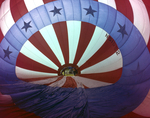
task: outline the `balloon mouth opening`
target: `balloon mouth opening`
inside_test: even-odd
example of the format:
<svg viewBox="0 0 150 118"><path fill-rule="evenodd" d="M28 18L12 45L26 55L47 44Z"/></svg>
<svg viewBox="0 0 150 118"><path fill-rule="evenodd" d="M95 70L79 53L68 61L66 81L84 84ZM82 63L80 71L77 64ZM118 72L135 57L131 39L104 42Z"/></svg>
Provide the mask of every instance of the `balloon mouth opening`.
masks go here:
<svg viewBox="0 0 150 118"><path fill-rule="evenodd" d="M73 64L66 64L62 66L61 66L58 71L58 75L61 76L76 76L80 74L80 70L78 66Z"/></svg>

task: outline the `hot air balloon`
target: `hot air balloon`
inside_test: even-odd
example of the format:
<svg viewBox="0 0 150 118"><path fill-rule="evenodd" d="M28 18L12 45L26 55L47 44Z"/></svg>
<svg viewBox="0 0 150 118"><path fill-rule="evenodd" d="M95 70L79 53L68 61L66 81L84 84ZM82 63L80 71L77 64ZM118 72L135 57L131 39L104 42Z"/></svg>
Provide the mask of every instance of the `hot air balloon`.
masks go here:
<svg viewBox="0 0 150 118"><path fill-rule="evenodd" d="M149 72L150 68L150 43L149 39L150 35L150 25L149 14L150 12L148 0L82 0L6 0L2 2L0 12L0 38L0 116L6 118L12 117L13 118L36 118L43 117L41 118L63 117L68 118L79 117L83 118L126 117L130 116L135 117L150 117L149 111L150 107L149 91L150 87L150 76Z"/></svg>

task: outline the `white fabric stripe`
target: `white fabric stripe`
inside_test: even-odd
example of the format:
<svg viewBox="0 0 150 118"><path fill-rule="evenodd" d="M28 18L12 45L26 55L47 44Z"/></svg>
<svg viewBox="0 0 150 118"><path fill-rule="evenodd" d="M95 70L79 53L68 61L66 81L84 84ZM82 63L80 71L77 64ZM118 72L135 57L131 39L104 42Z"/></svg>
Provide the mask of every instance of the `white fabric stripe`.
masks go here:
<svg viewBox="0 0 150 118"><path fill-rule="evenodd" d="M42 78L46 77L57 76L57 73L47 73L35 71L24 69L16 66L15 70L16 74L17 77L23 79L24 79L36 78L34 79L39 78L44 77Z"/></svg>
<svg viewBox="0 0 150 118"><path fill-rule="evenodd" d="M123 64L123 62L121 52L118 56L115 52L113 55L102 61L92 66L81 71L82 74L98 73L100 73L112 71L117 69L122 68Z"/></svg>
<svg viewBox="0 0 150 118"><path fill-rule="evenodd" d="M1 30L4 36L5 36L8 30L8 28L5 22L5 18L4 16L1 20Z"/></svg>
<svg viewBox="0 0 150 118"><path fill-rule="evenodd" d="M24 2L28 11L30 11L34 9L39 6L44 5L44 4L43 0L24 0Z"/></svg>
<svg viewBox="0 0 150 118"><path fill-rule="evenodd" d="M66 79L65 75L62 79L51 84L48 86L55 87L61 87L65 84L66 80Z"/></svg>
<svg viewBox="0 0 150 118"><path fill-rule="evenodd" d="M1 7L0 14L0 26L3 34L5 37L5 35L8 31L15 23L10 10L10 0L6 0L5 3L4 1Z"/></svg>
<svg viewBox="0 0 150 118"><path fill-rule="evenodd" d="M67 21L68 36L69 42L69 63L73 63L74 62L75 56L76 53L79 40L81 28L81 21Z"/></svg>
<svg viewBox="0 0 150 118"><path fill-rule="evenodd" d="M31 42L27 40L23 46L20 52L29 58L39 63L44 65L53 69L58 70L58 67L49 59L35 47Z"/></svg>
<svg viewBox="0 0 150 118"><path fill-rule="evenodd" d="M77 85L77 88L81 88L79 87L84 88L83 83L79 81L77 81L79 80L75 78L78 76L73 77L72 75L72 77L75 81Z"/></svg>
<svg viewBox="0 0 150 118"><path fill-rule="evenodd" d="M61 64L62 65L66 64L65 63L62 51L59 44L56 34L54 30L53 25L48 25L50 26L47 26L40 30L40 32L43 37L47 43L54 53Z"/></svg>
<svg viewBox="0 0 150 118"><path fill-rule="evenodd" d="M102 29L98 27L97 28L96 26L95 31L91 40L89 44L81 58L77 65L80 67L82 65L91 57L97 52L107 39L106 34L108 33Z"/></svg>
<svg viewBox="0 0 150 118"><path fill-rule="evenodd" d="M145 6L143 2L141 1L143 0L129 0L131 4L133 10L134 16L134 24L138 29L141 33L145 40L146 44L148 43L150 31L150 26L149 28L150 24L148 14Z"/></svg>
<svg viewBox="0 0 150 118"><path fill-rule="evenodd" d="M57 80L59 78L57 77L53 78L52 78L41 80L31 82L29 83L37 84L41 85L48 84Z"/></svg>
<svg viewBox="0 0 150 118"><path fill-rule="evenodd" d="M79 82L81 87L83 84L88 87L90 88L99 87L111 85L112 83L103 82L99 81L86 78L77 76L74 76L72 77L78 84Z"/></svg>
<svg viewBox="0 0 150 118"><path fill-rule="evenodd" d="M116 8L115 0L98 0L98 2L100 2L110 6L114 8L115 10Z"/></svg>
<svg viewBox="0 0 150 118"><path fill-rule="evenodd" d="M147 22L145 23L146 25L145 25L146 27L144 28L144 31L143 31L143 36L147 45L149 41L149 38L150 38L150 18L149 18L149 15L146 7L144 3L142 0L141 1L143 3L143 6L144 6L144 12L147 18L147 19L145 19L145 22ZM147 23L147 24L146 23Z"/></svg>
<svg viewBox="0 0 150 118"><path fill-rule="evenodd" d="M7 0L3 1L3 2L0 7L1 8L0 13L0 20L10 9L9 5L10 1L11 0Z"/></svg>

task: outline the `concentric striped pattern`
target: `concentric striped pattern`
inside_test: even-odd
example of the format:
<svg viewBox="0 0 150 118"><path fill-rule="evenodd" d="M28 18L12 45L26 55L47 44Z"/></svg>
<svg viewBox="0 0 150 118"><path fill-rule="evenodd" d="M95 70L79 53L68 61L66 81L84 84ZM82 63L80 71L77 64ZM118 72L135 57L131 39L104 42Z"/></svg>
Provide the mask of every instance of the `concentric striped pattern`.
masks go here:
<svg viewBox="0 0 150 118"><path fill-rule="evenodd" d="M60 66L65 64L72 63L77 65L81 68L81 72L83 77L89 77L92 79L100 78L110 78L109 79L117 78L113 83L119 79L121 75L122 62L119 57L117 56L111 58L116 58L114 65L117 65L117 67L113 66L113 69L108 69L111 64L107 66L105 70L96 72L99 76L92 73L89 73L90 69L97 69L96 64L98 66L103 64L97 64L98 63L112 55L116 50L117 48L104 57L100 57L98 53L103 53L109 45L103 38L105 39L106 32L101 32L101 29L95 28L96 27L83 22L73 22L69 21L71 22L66 22L56 23L52 25L46 27L40 30L30 37L29 42L27 41L21 51L24 51L20 53L18 59L17 63L17 67L23 60L28 60L28 64L21 65L22 68L33 71L42 72L49 75L49 77L53 76L57 76L57 71ZM119 0L99 0L97 1L108 5L116 9L125 15L139 30L143 36L148 45L150 32L149 25L149 18L147 13L146 8L142 2L134 0L125 0L127 1ZM22 1L22 0L18 1L6 0L3 4L2 8L4 11L1 10L1 27L3 35L5 35L9 29L15 24L20 17L38 7L47 3L56 0L39 0L35 1L35 0L30 1L26 0ZM37 51L41 54L40 58L32 59L34 58L28 58L30 55L27 56L25 53L31 54L34 57L32 54L37 52ZM25 52L25 47L29 47L30 43L35 50L35 52L30 53L26 50ZM103 34L99 36L99 41L96 48L95 44L96 40L95 35L100 32ZM19 78L23 78L20 73L18 68L15 70ZM30 62L32 61L33 60L36 62L31 62L35 64L35 67L31 67ZM42 62L41 57L46 59L47 61ZM62 34L58 34L59 30L64 31ZM54 33L50 37L48 32ZM107 72L111 73L109 77L108 76ZM86 32L87 36L82 36ZM116 73L120 73L116 78ZM81 27L85 27L85 29L81 29ZM103 49L99 50L100 46ZM30 67L23 67L29 65ZM21 12L15 12L19 10ZM85 30L90 28L91 26L90 30ZM63 33L66 36L62 36ZM92 65L91 62L95 62ZM106 43L103 45L104 41ZM42 70L37 70L39 68ZM37 78L34 77L36 81ZM103 81L106 79L102 79ZM106 63L108 62L103 62ZM90 76L87 75L92 75ZM108 82L110 81L105 81Z"/></svg>
<svg viewBox="0 0 150 118"><path fill-rule="evenodd" d="M117 117L129 112L134 108L141 104L134 112L143 116L150 117L148 108L150 107L142 104L148 103L150 102L149 98L150 92L143 103L142 102L147 93L146 91L149 90L148 83L150 65L149 67L150 35L150 11L148 6L146 4L150 1L144 0L66 0L5 0L0 10L0 66L0 81L3 86L5 82L11 86L11 88L7 89L0 86L5 94L11 94L16 92L18 94L13 96L13 100L18 100L17 95L30 96L30 94L34 94L39 90L33 90L22 93L22 90L16 90L21 87L16 84L14 91L10 89L14 87L11 83L18 82L18 78L28 83L28 85L33 85L40 84L55 87L69 88L67 87L76 88L89 88L107 86L104 91L98 90L98 88L87 91L90 89L85 89L88 95L89 108L93 112L89 114L94 117L96 113L100 113L94 108L100 108L102 115L103 114ZM80 71L80 75L74 76L58 76L58 70L66 64L71 64L79 67ZM121 36L120 32L116 34L119 30L119 26L125 28L125 37ZM27 107L31 111L26 113L32 116L33 115L29 113L34 111L25 105L20 104L22 109ZM43 118L45 114L40 112L42 114L35 113ZM85 11L91 7L90 13ZM114 107L118 110L123 110L121 111L113 111ZM36 101L36 97L33 101L29 101L29 103ZM77 95L71 94L74 98ZM58 11L54 11L55 6ZM23 24L28 24L28 28ZM127 89L124 85L129 85ZM113 97L112 101L110 101L110 97ZM103 6L101 3L107 4ZM92 14L92 10L96 11ZM100 16L104 16L102 20ZM102 104L106 102L106 106ZM97 90L98 92L93 91L91 90ZM91 98L96 100L91 101ZM101 101L98 102L99 97ZM136 103L129 103L133 101ZM95 103L92 101L98 101ZM107 114L108 111L111 114ZM125 18L122 14L126 16ZM116 82L116 84L111 84Z"/></svg>
<svg viewBox="0 0 150 118"><path fill-rule="evenodd" d="M127 18L131 20L133 23L139 30L143 36L145 40L146 43L149 44L150 31L149 26L150 28L150 23L149 19L150 19L148 14L150 14L147 10L148 9L146 0L108 0L94 0L100 2L101 2L110 6L114 8L124 14ZM5 2L3 2L3 4L1 8L0 15L1 23L0 28L1 26L0 35L1 37L5 36L5 35L11 26L13 26L15 22L25 14L30 11L37 7L52 1L56 1L54 0L29 0L31 1L25 0L5 0ZM2 38L0 39L1 41L2 39ZM150 50L150 47L149 48Z"/></svg>
<svg viewBox="0 0 150 118"><path fill-rule="evenodd" d="M146 4L147 4L146 0L108 0L94 0L105 4L106 4L114 8L124 14L139 30L143 36L147 44L149 43L150 29L150 25L149 11L146 10L149 8ZM54 0L29 0L31 1L25 0L5 0L5 3L4 1L0 12L1 26L0 24L1 29L0 31L1 37L5 36L5 35L9 29L10 28L14 25L15 22L25 14L30 11L37 7L52 1L56 1ZM0 39L1 41L2 39L2 38Z"/></svg>
<svg viewBox="0 0 150 118"><path fill-rule="evenodd" d="M138 29L144 38L147 45L150 41L150 16L148 15L150 12L148 8L149 8L147 4L146 0L94 0L100 2L101 2L110 6L124 14ZM150 47L148 47L149 49L150 51Z"/></svg>
<svg viewBox="0 0 150 118"><path fill-rule="evenodd" d="M102 29L91 24L79 21L68 21L64 22L56 23L52 25L48 25L32 35L25 43L22 47L18 56L16 64L16 73L17 77L24 81L41 84L53 86L53 85L57 85L59 87L73 87L71 86L78 87L96 87L100 86L109 85L118 81L122 73L122 58L121 53L117 52L119 50L115 42L112 38L107 32ZM80 78L75 80L74 77L59 77L58 70L63 64L70 64L77 65L82 73L75 78L79 78L84 77L84 79L79 82ZM52 85L51 82L55 82Z"/></svg>

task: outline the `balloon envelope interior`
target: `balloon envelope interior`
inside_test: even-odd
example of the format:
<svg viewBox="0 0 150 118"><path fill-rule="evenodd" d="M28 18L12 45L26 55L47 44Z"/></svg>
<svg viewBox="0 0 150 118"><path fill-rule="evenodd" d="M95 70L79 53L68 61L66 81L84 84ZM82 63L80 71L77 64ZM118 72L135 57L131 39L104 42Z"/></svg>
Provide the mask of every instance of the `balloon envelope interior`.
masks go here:
<svg viewBox="0 0 150 118"><path fill-rule="evenodd" d="M89 0L55 0L46 2L46 0L39 0L36 4L30 3L26 0L12 3L12 1L7 0L2 4L1 11L1 29L4 36L1 41L0 46L0 78L0 86L2 86L0 92L11 95L12 99L19 108L32 112L42 117L53 116L57 111L59 115L66 114L74 114L78 113L80 117L79 111L84 109L81 114L85 117L101 117L105 116L110 117L120 117L132 111L143 101L149 90L149 81L150 76L149 72L150 66L150 54L147 46L148 44L147 36L142 34L140 30L133 22L130 18L124 15L113 7L97 1ZM69 107L59 112L57 108L50 108L54 105L56 107L58 103L64 107L65 105ZM53 115L47 110L45 114L42 110L47 108L55 111ZM38 113L36 113L36 109L33 105L44 108ZM6 6L10 3L10 9L5 14ZM46 106L42 106L47 98L49 102ZM57 98L61 96L63 100L69 100L64 102ZM75 106L79 109L77 111L71 106ZM30 94L37 96L31 99ZM68 105L72 100L74 103L70 106ZM25 100L25 102L20 104L21 99ZM72 113L67 111L68 109L72 109ZM42 100L38 105L36 101ZM22 99L26 96L28 100ZM58 97L53 98L52 94ZM129 100L134 102L129 104ZM39 94L42 90L43 94ZM27 105L33 102L30 106Z"/></svg>

